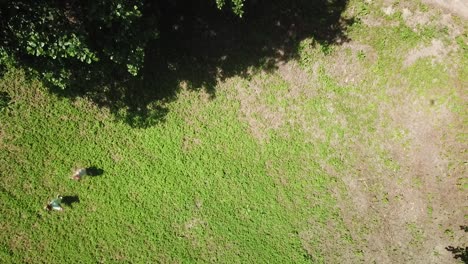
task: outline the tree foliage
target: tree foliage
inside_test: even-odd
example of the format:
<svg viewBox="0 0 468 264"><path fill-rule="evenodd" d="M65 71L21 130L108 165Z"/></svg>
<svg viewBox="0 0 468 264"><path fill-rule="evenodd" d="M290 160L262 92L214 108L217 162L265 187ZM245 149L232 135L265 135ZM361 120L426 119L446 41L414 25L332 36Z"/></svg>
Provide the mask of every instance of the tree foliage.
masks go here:
<svg viewBox="0 0 468 264"><path fill-rule="evenodd" d="M164 6L171 5L186 5L187 1L114 0L58 0L36 1L22 0L8 1L2 0L0 4L0 52L16 57L30 60L42 65L41 73L45 79L54 85L65 88L68 80L73 73L72 69L91 70L86 65L102 62L111 63L123 67L130 75L137 76L140 72L144 61L145 49L149 42L160 37L161 18L166 16ZM209 6L215 4L219 9L230 8L238 17L243 15L243 0L199 0L196 4Z"/></svg>

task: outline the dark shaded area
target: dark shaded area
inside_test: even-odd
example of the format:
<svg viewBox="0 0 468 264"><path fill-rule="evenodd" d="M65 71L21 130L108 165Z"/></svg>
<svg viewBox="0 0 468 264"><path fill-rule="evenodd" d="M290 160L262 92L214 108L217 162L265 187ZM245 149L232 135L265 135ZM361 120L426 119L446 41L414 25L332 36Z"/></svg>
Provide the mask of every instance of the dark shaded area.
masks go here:
<svg viewBox="0 0 468 264"><path fill-rule="evenodd" d="M10 103L11 99L10 95L6 92L0 92L0 110L4 109L4 108L8 107L9 103Z"/></svg>
<svg viewBox="0 0 468 264"><path fill-rule="evenodd" d="M0 78L4 76L4 75L7 71L8 70L6 66L4 64L0 63ZM0 59L2 59L1 56Z"/></svg>
<svg viewBox="0 0 468 264"><path fill-rule="evenodd" d="M464 263L468 263L468 247L459 247L461 246L456 247L452 246L449 246L445 248L445 249L453 254L455 259L458 259ZM464 232L468 232L468 226L462 225L461 227L460 225L460 230L463 230Z"/></svg>
<svg viewBox="0 0 468 264"><path fill-rule="evenodd" d="M63 196L62 199L62 203L66 205L66 206L73 207L74 202L75 203L79 203L80 201L79 197L76 195L72 196Z"/></svg>
<svg viewBox="0 0 468 264"><path fill-rule="evenodd" d="M216 96L215 88L218 82L233 76L249 77L249 68L274 70L279 62L297 57L300 42L306 38L313 37L315 45L320 45L326 49L332 45L338 45L348 40L345 33L346 27L353 23L353 19L344 20L341 16L346 7L348 0L293 0L289 1L279 0L246 0L244 18L236 17L230 10L221 11L216 8L215 1L197 0L177 1L161 0L148 3L143 14L157 14L158 20L156 25L160 34L158 39L154 41L146 48L144 67L140 75L132 78L125 70L105 61L91 65L85 76L75 75L75 81L68 90L53 90L66 97L86 96L99 105L111 109L118 119L124 120L134 127L147 127L161 121L167 113L165 104L175 99L182 81L186 84L186 90L204 90L212 97Z"/></svg>
<svg viewBox="0 0 468 264"><path fill-rule="evenodd" d="M457 247L450 246L446 247L446 250L450 251L454 256L455 259L459 259L460 260L464 263L468 263L468 247L462 248L464 247Z"/></svg>
<svg viewBox="0 0 468 264"><path fill-rule="evenodd" d="M103 175L104 171L105 170L95 167L96 166L93 166L86 168L86 175L89 176L94 177Z"/></svg>

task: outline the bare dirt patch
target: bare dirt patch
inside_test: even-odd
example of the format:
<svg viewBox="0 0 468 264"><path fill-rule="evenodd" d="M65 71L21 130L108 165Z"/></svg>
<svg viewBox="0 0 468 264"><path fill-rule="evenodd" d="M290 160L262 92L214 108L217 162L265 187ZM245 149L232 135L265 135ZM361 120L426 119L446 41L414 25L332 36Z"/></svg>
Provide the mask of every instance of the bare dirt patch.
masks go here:
<svg viewBox="0 0 468 264"><path fill-rule="evenodd" d="M274 107L267 104L264 100L267 87L263 87L262 83L254 82L246 87L238 87L238 97L240 104L240 110L242 114L242 119L248 123L253 136L262 142L268 138L268 132L271 130L275 130L284 125L284 109Z"/></svg>
<svg viewBox="0 0 468 264"><path fill-rule="evenodd" d="M399 25L399 23L395 21L389 22L384 19L384 18L376 16L371 15L367 15L362 18L362 22L367 26L372 28L373 27L380 27L384 26L391 27L395 27Z"/></svg>
<svg viewBox="0 0 468 264"><path fill-rule="evenodd" d="M452 111L450 101L438 102L437 98L450 98L451 84L434 90L430 97L416 94L398 80L400 87L386 87L388 100L373 98L371 94L362 94L364 103L378 102L378 115L375 125L376 130L370 133L364 129L359 134L337 146L344 153L352 153L344 160L347 168L345 172L325 170L330 174L340 178L346 187L349 196L340 202L344 220L354 239L363 250L365 263L458 263L454 257L468 245L466 233L459 227L465 223L468 212L466 187L461 183L466 174L467 145L459 135L460 131L466 131L460 113ZM447 32L447 36L434 39L427 45L421 45L409 52L402 64L405 68L414 65L419 59L430 58L433 64L445 65L453 79L456 73L453 53L460 52L454 38L463 33L463 27L456 22L451 14L439 14L432 9L422 11L411 2L400 2L395 4L387 3L382 11L390 15L400 11L406 25L416 31L421 31L426 27ZM355 60L351 52L343 52L340 47L334 55L334 63L327 66L327 72L344 85L349 72L356 70L353 76L362 76L373 60ZM371 15L366 16L370 21L368 26L389 26ZM463 85L460 83L458 98L466 101L462 94ZM350 69L340 70L339 63L351 65ZM363 49L359 47L351 50Z"/></svg>
<svg viewBox="0 0 468 264"><path fill-rule="evenodd" d="M429 23L431 20L431 14L427 12L422 12L418 10L416 11L411 11L411 10L407 8L403 8L402 11L402 16L405 22L409 27L414 29L421 25L425 25Z"/></svg>
<svg viewBox="0 0 468 264"><path fill-rule="evenodd" d="M355 85L361 82L367 74L368 67L377 61L377 54L371 46L362 44L357 42L348 42L337 48L337 49L325 65L326 65L327 73L334 77L341 85L347 85L351 84Z"/></svg>
<svg viewBox="0 0 468 264"><path fill-rule="evenodd" d="M240 119L248 124L253 136L261 142L268 141L270 132L277 132L287 125L295 124L301 114L300 105L296 105L295 103L315 96L316 87L313 83L315 76L314 70L310 73L303 70L295 62L289 62L284 64L279 64L277 74L273 75L264 72L256 74L249 83L237 84L235 98L240 102Z"/></svg>
<svg viewBox="0 0 468 264"><path fill-rule="evenodd" d="M393 203L390 216L390 229L396 235L403 232L394 226L401 228L405 223L407 231L402 233L408 235L406 246L410 249L417 248L420 253L413 251L415 257L423 253L427 254L429 260L437 262L434 253L439 254L444 262L453 260L448 252L439 250L445 245L449 245L451 241L440 229L451 229L463 222L463 215L462 210L457 210L457 203L460 209L463 205L464 194L456 186L456 178L462 175L453 175L449 165L449 161L454 161L454 157L447 158L451 155L446 148L446 138L455 136L446 128L454 123L454 117L444 105L437 109L427 109L427 103L410 97L412 101L407 101L393 113L392 118L396 126L401 126L403 130L407 132L407 137L410 142L409 146L403 146L393 142L388 145L393 159L402 166L400 170L398 179L400 183L390 190L389 195L400 199L399 203ZM415 232L419 232L420 238L415 237ZM462 146L451 146L457 148Z"/></svg>
<svg viewBox="0 0 468 264"><path fill-rule="evenodd" d="M199 132L199 128L198 124L206 121L206 117L203 113L204 106L205 106L211 102L210 94L203 89L199 91L193 91L188 88L188 83L184 81L179 84L180 88L178 95L178 100L182 102L190 100L190 108L175 108L170 110L178 112L188 125L196 130L195 132ZM191 140L187 140L189 141L184 142L184 148L187 147L185 150L189 149L189 145L193 146L195 145L190 143L200 143Z"/></svg>
<svg viewBox="0 0 468 264"><path fill-rule="evenodd" d="M456 48L454 47L449 47L445 46L441 40L433 39L430 46L422 46L410 51L403 63L405 67L411 66L413 64L419 59L428 57L432 57L432 63L438 63L442 62L445 57L452 51Z"/></svg>
<svg viewBox="0 0 468 264"><path fill-rule="evenodd" d="M468 19L468 2L461 0L422 0L422 3L432 6L454 15L460 16L461 18ZM395 6L400 5L406 6L406 7L410 6L414 6L420 1L403 1L387 0L383 0L383 6L382 10L385 14L390 15L394 14L398 9L395 8Z"/></svg>
<svg viewBox="0 0 468 264"><path fill-rule="evenodd" d="M438 10L429 8L430 9L424 8L410 1L406 1L398 4L397 9L402 13L402 17L406 25L412 29L413 31L418 32L425 27L431 27L440 31L447 31L449 36L449 40L453 42L454 38L462 34L464 30L463 27L463 23L455 22L454 17L456 14L452 12L441 14Z"/></svg>
<svg viewBox="0 0 468 264"><path fill-rule="evenodd" d="M445 247L452 245L467 245L468 241L459 227L465 222L466 206L466 192L457 187L457 181L465 174L464 161L468 158L466 154L459 156L467 146L457 140L457 132L462 121L444 105L434 105L422 97L405 92L395 93L393 88L392 97L399 106L381 104L381 112L390 115L389 125L381 124L378 129L380 140L372 139L373 142L380 141L380 147L366 141L366 137L373 137L377 135L363 135L361 141L365 144L354 144L355 153L359 153L355 170L346 174L343 178L349 192L351 200L343 209L345 220L356 237L364 235L364 253L366 262L387 263L455 263L453 256ZM349 205L356 209L355 213L349 212ZM400 136L391 136L397 130Z"/></svg>
<svg viewBox="0 0 468 264"><path fill-rule="evenodd" d="M465 19L468 19L468 2L467 2L463 0L423 0L423 2L443 9L444 10L457 15Z"/></svg>
<svg viewBox="0 0 468 264"><path fill-rule="evenodd" d="M282 62L278 64L278 73L284 81L286 81L289 85L289 90L287 96L293 99L297 99L303 97L309 98L316 95L315 89L311 89L311 84L317 79L319 63L314 64L310 72L307 72L303 69L294 61L291 61L286 63Z"/></svg>
<svg viewBox="0 0 468 264"><path fill-rule="evenodd" d="M401 13L401 17L406 25L415 32L419 32L426 27L431 27L439 31L447 31L449 36L449 40L453 40L464 32L463 23L458 23L454 17L457 14L453 12L446 12L442 14L438 10L420 5L413 1L402 1L395 3L395 1L384 1L384 7L380 8L380 11L387 16L391 17L397 12ZM364 24L371 28L376 27L394 27L399 26L400 22L395 19L385 19L380 12L370 12L369 14L363 15L361 19ZM370 3L371 6L379 4L374 2L375 3ZM432 2L429 0L425 3ZM361 15L358 13L354 15Z"/></svg>
<svg viewBox="0 0 468 264"><path fill-rule="evenodd" d="M196 137L187 136L183 138L182 147L183 151L188 152L189 152L201 144L201 140L200 139Z"/></svg>

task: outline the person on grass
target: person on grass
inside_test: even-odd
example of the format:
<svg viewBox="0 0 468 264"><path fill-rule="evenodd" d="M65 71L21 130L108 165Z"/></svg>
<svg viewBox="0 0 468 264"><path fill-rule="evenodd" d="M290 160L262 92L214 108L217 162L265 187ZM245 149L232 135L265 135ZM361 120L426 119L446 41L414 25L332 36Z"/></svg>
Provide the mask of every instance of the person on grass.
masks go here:
<svg viewBox="0 0 468 264"><path fill-rule="evenodd" d="M79 181L80 180L85 176L87 175L87 171L86 168L79 168L81 169L77 169L72 176L71 179Z"/></svg>
<svg viewBox="0 0 468 264"><path fill-rule="evenodd" d="M61 204L63 197L59 195L57 195L57 197L49 202L44 209L46 209L48 211L53 211L51 210L59 211L63 211L63 206L62 208Z"/></svg>

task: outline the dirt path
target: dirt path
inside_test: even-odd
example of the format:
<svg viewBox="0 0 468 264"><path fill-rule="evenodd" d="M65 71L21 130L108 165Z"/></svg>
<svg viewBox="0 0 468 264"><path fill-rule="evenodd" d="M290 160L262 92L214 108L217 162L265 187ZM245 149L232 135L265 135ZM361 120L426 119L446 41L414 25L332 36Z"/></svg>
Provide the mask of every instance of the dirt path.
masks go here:
<svg viewBox="0 0 468 264"><path fill-rule="evenodd" d="M457 15L463 18L468 19L468 1L464 0L423 0L424 3L430 4L444 9L445 10Z"/></svg>

